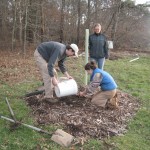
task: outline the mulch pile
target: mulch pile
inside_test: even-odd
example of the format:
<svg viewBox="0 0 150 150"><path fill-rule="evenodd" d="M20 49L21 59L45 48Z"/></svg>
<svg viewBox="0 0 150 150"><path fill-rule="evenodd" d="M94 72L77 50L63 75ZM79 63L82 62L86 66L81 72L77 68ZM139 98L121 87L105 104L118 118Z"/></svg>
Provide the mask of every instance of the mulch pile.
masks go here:
<svg viewBox="0 0 150 150"><path fill-rule="evenodd" d="M111 110L113 109L106 109L100 108L91 104L89 99L88 99L81 97L75 96L71 96L59 98L59 102L53 104L42 100L43 94L39 95L27 97L25 99L27 103L27 105L31 107L32 109L32 113L36 120L39 125L43 124L44 125L48 124L61 125L63 128L63 130L71 134L76 137L90 137L100 139L102 139L106 137L117 135L121 135L125 133L127 129L127 124L129 120L133 117L139 108L140 106L139 101L132 97L132 96L122 92L118 92L119 105L119 109Z"/></svg>

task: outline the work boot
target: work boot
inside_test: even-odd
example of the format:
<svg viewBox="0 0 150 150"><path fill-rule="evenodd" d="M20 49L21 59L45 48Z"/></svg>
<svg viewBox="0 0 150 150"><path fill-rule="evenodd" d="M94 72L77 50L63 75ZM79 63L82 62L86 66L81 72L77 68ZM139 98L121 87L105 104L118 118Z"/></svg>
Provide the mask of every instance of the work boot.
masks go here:
<svg viewBox="0 0 150 150"><path fill-rule="evenodd" d="M108 108L114 109L118 109L119 108L118 103L117 93L113 98L109 99L108 100L106 106Z"/></svg>

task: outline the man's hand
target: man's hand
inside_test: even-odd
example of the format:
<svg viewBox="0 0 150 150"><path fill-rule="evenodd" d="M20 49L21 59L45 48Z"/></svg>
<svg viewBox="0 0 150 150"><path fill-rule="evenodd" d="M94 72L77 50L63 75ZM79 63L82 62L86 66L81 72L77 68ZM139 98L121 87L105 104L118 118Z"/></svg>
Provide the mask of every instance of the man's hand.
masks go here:
<svg viewBox="0 0 150 150"><path fill-rule="evenodd" d="M73 77L69 75L69 76L66 77L69 79L73 79Z"/></svg>
<svg viewBox="0 0 150 150"><path fill-rule="evenodd" d="M63 73L65 74L68 79L73 79L73 77L68 74L68 72Z"/></svg>
<svg viewBox="0 0 150 150"><path fill-rule="evenodd" d="M53 77L52 78L52 82L54 86L57 86L58 85L58 81L55 76Z"/></svg>

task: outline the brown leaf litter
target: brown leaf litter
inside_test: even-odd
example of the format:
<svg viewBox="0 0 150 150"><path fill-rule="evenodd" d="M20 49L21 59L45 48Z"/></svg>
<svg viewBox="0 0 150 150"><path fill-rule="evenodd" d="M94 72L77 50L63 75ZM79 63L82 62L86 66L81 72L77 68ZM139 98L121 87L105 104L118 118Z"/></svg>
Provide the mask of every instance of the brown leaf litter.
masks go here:
<svg viewBox="0 0 150 150"><path fill-rule="evenodd" d="M27 105L31 107L32 109L32 114L39 125L45 125L52 124L58 126L56 125L61 125L65 131L71 134L76 137L90 137L100 139L111 136L124 134L127 130L127 125L129 120L134 116L138 109L139 109L140 105L137 99L134 98L130 95L119 91L118 95L119 103L119 109L104 109L91 104L90 99L85 98L76 96L70 96L59 98L59 102L55 103L51 103L47 102L41 100L43 96L44 95L39 95L27 97L25 99L27 103Z"/></svg>

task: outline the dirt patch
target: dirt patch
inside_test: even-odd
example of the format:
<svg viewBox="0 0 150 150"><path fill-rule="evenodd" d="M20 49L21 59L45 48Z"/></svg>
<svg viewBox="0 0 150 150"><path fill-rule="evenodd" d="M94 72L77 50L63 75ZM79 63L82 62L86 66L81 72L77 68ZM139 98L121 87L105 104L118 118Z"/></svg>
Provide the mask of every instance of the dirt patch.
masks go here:
<svg viewBox="0 0 150 150"><path fill-rule="evenodd" d="M83 98L76 96L72 96L64 97L59 99L59 102L53 104L48 102L43 101L41 100L42 96L42 95L33 96L26 98L25 99L27 103L27 105L31 107L32 109L32 114L35 118L38 124L42 124L44 125L48 124L61 125L65 131L71 134L76 137L91 137L99 139L103 139L103 138L111 136L118 135L125 133L127 129L127 124L130 119L134 116L139 107L139 105L138 101L131 96L125 93L121 92L118 93L119 103L119 109L114 110L108 109L103 109L99 107L95 106L90 103L90 99Z"/></svg>

